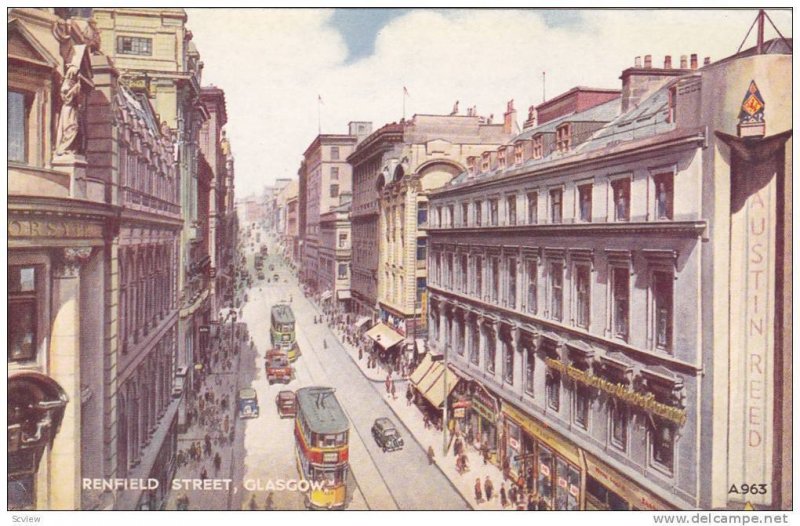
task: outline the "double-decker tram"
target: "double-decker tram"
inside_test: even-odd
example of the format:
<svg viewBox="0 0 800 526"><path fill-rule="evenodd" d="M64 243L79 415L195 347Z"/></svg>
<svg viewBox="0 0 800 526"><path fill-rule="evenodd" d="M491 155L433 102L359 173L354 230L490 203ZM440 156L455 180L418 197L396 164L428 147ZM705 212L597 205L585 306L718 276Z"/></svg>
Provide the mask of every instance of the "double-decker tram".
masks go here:
<svg viewBox="0 0 800 526"><path fill-rule="evenodd" d="M335 396L333 387L307 387L296 390L297 404L297 412L295 421L296 459L299 472L303 480L309 481L310 488L306 496L306 505L313 509L344 509L347 491L346 485L349 467L349 422Z"/></svg>
<svg viewBox="0 0 800 526"><path fill-rule="evenodd" d="M271 338L273 348L284 350L287 354L290 362L294 361L300 356L299 348L296 341L295 320L294 315L290 306L282 303L271 306Z"/></svg>

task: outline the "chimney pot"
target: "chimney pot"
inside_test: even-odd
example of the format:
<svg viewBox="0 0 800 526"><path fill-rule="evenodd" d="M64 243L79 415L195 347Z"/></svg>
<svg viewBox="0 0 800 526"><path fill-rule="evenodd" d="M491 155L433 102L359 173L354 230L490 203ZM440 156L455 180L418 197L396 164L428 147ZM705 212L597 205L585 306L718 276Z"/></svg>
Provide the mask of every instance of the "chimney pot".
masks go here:
<svg viewBox="0 0 800 526"><path fill-rule="evenodd" d="M641 67L641 58L642 57L639 56L635 57L635 62L634 67L639 68Z"/></svg>
<svg viewBox="0 0 800 526"><path fill-rule="evenodd" d="M686 55L682 55L680 58L680 69L687 69L688 60Z"/></svg>
<svg viewBox="0 0 800 526"><path fill-rule="evenodd" d="M672 58L670 55L666 55L664 61L664 69L672 69Z"/></svg>
<svg viewBox="0 0 800 526"><path fill-rule="evenodd" d="M706 66L710 64L711 62L710 57L705 57L704 60L704 66Z"/></svg>
<svg viewBox="0 0 800 526"><path fill-rule="evenodd" d="M644 68L646 69L650 69L652 66L652 59L651 55L645 55L644 60Z"/></svg>
<svg viewBox="0 0 800 526"><path fill-rule="evenodd" d="M697 54L691 54L690 59L691 70L692 69L697 69L698 63L698 59Z"/></svg>

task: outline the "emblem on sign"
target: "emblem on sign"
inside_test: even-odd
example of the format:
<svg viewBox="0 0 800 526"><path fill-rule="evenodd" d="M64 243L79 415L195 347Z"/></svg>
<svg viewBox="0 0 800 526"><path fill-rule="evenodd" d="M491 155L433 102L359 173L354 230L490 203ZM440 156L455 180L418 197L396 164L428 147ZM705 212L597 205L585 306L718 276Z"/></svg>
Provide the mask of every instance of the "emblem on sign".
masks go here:
<svg viewBox="0 0 800 526"><path fill-rule="evenodd" d="M740 109L738 118L739 122L737 129L739 137L763 137L765 134L765 121L764 116L765 102L754 80L752 80L744 96Z"/></svg>

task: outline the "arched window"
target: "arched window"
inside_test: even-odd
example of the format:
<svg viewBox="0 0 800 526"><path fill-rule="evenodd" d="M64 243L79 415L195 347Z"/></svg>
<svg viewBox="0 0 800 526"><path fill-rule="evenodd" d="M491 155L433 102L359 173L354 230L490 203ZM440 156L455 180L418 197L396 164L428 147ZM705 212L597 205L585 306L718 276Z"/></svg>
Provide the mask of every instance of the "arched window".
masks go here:
<svg viewBox="0 0 800 526"><path fill-rule="evenodd" d="M123 478L127 475L128 467L128 417L125 398L121 393L117 398L117 476Z"/></svg>

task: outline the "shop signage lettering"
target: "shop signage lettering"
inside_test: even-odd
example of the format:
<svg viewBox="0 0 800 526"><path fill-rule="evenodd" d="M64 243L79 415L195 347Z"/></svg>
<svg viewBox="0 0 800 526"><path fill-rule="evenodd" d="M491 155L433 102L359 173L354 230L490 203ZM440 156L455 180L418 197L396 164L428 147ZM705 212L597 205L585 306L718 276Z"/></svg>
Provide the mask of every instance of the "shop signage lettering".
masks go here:
<svg viewBox="0 0 800 526"><path fill-rule="evenodd" d="M478 400L474 400L472 406L474 410L486 419L493 423L497 419L493 411Z"/></svg>
<svg viewBox="0 0 800 526"><path fill-rule="evenodd" d="M549 358L545 361L549 367L562 373L574 380L586 385L603 391L629 404L640 408L655 415L680 425L686 424L686 411L657 401L652 393L641 394L634 391L622 384L614 383L563 363L555 359Z"/></svg>
<svg viewBox="0 0 800 526"><path fill-rule="evenodd" d="M609 470L605 469L588 457L587 458L587 472L600 481L609 489L622 496L632 504L638 508L655 511L673 509L670 505L665 502L660 501L650 497L644 493L637 490L636 484L629 482L618 477Z"/></svg>
<svg viewBox="0 0 800 526"><path fill-rule="evenodd" d="M102 228L100 225L75 222L38 220L11 220L8 224L8 235L11 237L37 237L60 238L93 238L102 236Z"/></svg>

